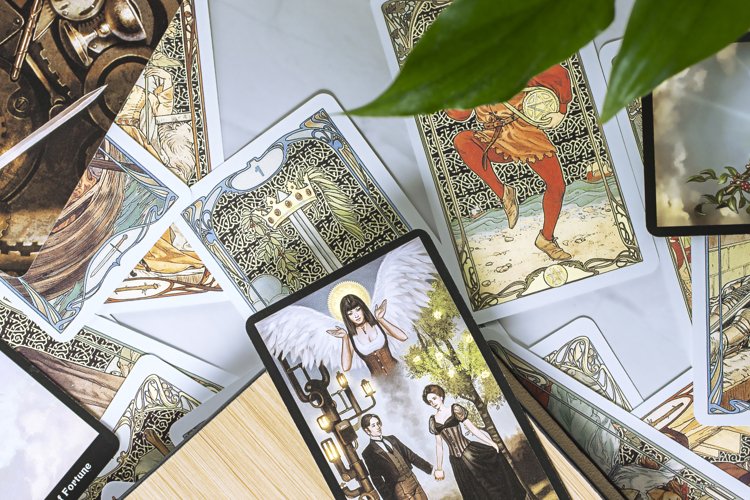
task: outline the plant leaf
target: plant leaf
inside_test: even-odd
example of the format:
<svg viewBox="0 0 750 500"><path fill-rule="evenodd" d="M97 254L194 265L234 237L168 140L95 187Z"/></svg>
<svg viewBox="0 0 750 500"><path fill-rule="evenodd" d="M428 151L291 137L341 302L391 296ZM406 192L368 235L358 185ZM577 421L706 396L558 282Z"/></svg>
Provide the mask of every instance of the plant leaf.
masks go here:
<svg viewBox="0 0 750 500"><path fill-rule="evenodd" d="M634 99L648 93L660 83L688 67L708 57L736 40L745 33L750 25L750 3L745 0L636 0L631 13L619 53L614 61L607 93L601 115L602 121L607 121Z"/></svg>
<svg viewBox="0 0 750 500"><path fill-rule="evenodd" d="M343 191L339 188L337 184L326 177L323 173L318 170L312 170L308 172L308 178L313 187L319 190L328 207L336 220L345 230L360 241L364 241L364 234L359 224L357 217L352 209L351 202Z"/></svg>
<svg viewBox="0 0 750 500"><path fill-rule="evenodd" d="M736 213L738 211L737 202L736 198L732 197L728 199L727 204L728 208L732 210L732 211Z"/></svg>
<svg viewBox="0 0 750 500"><path fill-rule="evenodd" d="M734 167L730 166L725 166L726 170L730 172L733 176L735 176L739 175L739 173Z"/></svg>
<svg viewBox="0 0 750 500"><path fill-rule="evenodd" d="M517 94L531 78L570 56L612 22L614 15L614 0L570 0L563 2L552 0L455 0L437 18L408 56L399 74L389 87L374 101L349 113L364 115L409 115L434 112L446 108L469 109L479 105L504 101Z"/></svg>
<svg viewBox="0 0 750 500"><path fill-rule="evenodd" d="M700 172L701 175L707 176L711 178L712 179L717 179L717 175L715 171L712 169L705 169Z"/></svg>
<svg viewBox="0 0 750 500"><path fill-rule="evenodd" d="M687 182L705 182L709 179L703 177L702 175L694 175L689 177L688 176Z"/></svg>

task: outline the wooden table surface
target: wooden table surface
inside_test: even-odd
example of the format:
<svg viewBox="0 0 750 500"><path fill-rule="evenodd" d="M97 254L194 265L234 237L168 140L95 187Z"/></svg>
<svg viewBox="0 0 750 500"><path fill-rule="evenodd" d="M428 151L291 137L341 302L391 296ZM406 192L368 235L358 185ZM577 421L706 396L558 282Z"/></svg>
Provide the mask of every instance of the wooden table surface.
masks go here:
<svg viewBox="0 0 750 500"><path fill-rule="evenodd" d="M321 499L332 498L329 488L285 407L269 376L265 373L233 401L175 453L129 495L127 499L202 498L257 498L261 499L292 498L308 498Z"/></svg>
<svg viewBox="0 0 750 500"><path fill-rule="evenodd" d="M152 474L128 496L128 500L176 498L247 498L272 499L281 498L320 499L333 498L326 483L268 375L264 374L172 455ZM596 499L600 498L586 481L569 464L549 440L539 434L573 499Z"/></svg>

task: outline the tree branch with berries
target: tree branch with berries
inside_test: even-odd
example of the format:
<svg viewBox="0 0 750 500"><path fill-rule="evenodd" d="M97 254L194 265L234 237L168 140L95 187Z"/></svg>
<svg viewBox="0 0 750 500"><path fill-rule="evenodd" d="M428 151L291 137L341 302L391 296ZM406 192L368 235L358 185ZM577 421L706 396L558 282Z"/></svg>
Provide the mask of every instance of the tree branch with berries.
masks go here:
<svg viewBox="0 0 750 500"><path fill-rule="evenodd" d="M716 210L727 208L736 213L744 208L746 213L750 214L750 174L750 163L748 163L743 174L731 166L724 167L724 172L719 174L713 169L705 169L698 174L689 177L686 182L701 182L716 181L717 184L726 186L719 188L714 195L707 194L701 195L701 203L696 205L695 212L700 215L706 215L705 206L714 206Z"/></svg>

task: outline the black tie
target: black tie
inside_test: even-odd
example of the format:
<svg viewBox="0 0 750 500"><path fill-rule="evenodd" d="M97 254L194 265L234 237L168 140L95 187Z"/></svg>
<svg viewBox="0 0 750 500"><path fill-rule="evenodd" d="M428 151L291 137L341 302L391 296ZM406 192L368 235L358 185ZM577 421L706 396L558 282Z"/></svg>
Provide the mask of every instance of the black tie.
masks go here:
<svg viewBox="0 0 750 500"><path fill-rule="evenodd" d="M393 454L393 449L391 445L384 439L381 440L381 441L384 445L388 452L388 453Z"/></svg>

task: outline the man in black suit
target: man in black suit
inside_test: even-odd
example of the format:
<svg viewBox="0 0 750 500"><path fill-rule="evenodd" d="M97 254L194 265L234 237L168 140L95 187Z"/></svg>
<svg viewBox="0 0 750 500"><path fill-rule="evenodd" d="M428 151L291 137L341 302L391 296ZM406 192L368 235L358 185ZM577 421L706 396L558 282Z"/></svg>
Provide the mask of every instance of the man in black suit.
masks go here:
<svg viewBox="0 0 750 500"><path fill-rule="evenodd" d="M412 470L413 465L428 474L432 474L433 466L415 453L394 436L382 436L382 422L376 414L364 414L360 421L362 429L370 436L370 442L363 452L362 456L369 471L374 485L384 500L427 500L427 496Z"/></svg>

